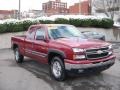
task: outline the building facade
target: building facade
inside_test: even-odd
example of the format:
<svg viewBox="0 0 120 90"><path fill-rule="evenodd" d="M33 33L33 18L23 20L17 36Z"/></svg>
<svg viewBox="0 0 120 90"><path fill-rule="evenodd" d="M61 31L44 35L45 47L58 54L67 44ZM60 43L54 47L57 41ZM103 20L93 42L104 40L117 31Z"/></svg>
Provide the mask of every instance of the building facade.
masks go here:
<svg viewBox="0 0 120 90"><path fill-rule="evenodd" d="M83 1L79 3L75 3L75 4L69 7L69 13L72 14L79 14L86 15L90 14L90 10L89 7L90 9L89 2L88 0L87 1Z"/></svg>
<svg viewBox="0 0 120 90"><path fill-rule="evenodd" d="M0 20L6 19L13 18L17 19L18 11L19 10L0 10Z"/></svg>
<svg viewBox="0 0 120 90"><path fill-rule="evenodd" d="M56 0L54 1L49 1L45 3L42 4L42 8L44 12L48 15L52 15L55 14L53 15L58 14L67 14L68 12L67 5L68 4L60 1L61 0Z"/></svg>
<svg viewBox="0 0 120 90"><path fill-rule="evenodd" d="M92 2L91 3L92 9L92 13L93 15L106 16L111 18L116 21L119 19L120 19L119 15L120 17L120 0L91 0Z"/></svg>
<svg viewBox="0 0 120 90"><path fill-rule="evenodd" d="M43 16L45 16L45 12L44 14L43 10L38 10L30 9L32 10L22 12L21 14L21 18L35 18Z"/></svg>

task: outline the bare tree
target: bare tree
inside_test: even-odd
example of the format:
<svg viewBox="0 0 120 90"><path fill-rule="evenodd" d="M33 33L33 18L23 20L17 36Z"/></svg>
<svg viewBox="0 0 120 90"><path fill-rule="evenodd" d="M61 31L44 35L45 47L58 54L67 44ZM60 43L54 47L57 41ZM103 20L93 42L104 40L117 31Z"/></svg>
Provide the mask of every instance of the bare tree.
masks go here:
<svg viewBox="0 0 120 90"><path fill-rule="evenodd" d="M120 0L93 0L92 3L93 7L95 8L96 12L100 12L104 13L104 14L112 19L114 19L114 18L116 11L119 11L120 9Z"/></svg>

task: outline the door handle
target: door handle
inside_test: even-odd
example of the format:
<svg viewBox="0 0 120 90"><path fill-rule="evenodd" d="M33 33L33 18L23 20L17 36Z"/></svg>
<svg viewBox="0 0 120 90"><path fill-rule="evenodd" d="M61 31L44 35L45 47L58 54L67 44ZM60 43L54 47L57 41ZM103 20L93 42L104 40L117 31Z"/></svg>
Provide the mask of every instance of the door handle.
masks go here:
<svg viewBox="0 0 120 90"><path fill-rule="evenodd" d="M41 49L47 49L45 47L41 47Z"/></svg>

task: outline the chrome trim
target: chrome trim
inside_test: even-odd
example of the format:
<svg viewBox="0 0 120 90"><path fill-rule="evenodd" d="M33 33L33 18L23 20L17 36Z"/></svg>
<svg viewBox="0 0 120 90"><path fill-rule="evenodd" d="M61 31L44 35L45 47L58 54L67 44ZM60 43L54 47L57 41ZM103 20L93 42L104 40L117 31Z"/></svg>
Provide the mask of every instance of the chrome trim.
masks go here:
<svg viewBox="0 0 120 90"><path fill-rule="evenodd" d="M77 69L84 69L93 68L106 65L113 64L115 63L115 59L112 59L105 62L104 60L104 62L100 62L95 64L89 63L91 64L75 64L65 63L65 68L66 70Z"/></svg>
<svg viewBox="0 0 120 90"><path fill-rule="evenodd" d="M95 52L85 52L89 55L94 54L96 54L97 51L93 51ZM109 53L109 51L105 50L100 50L104 52L102 53ZM98 51L99 51L99 50L98 49ZM98 53L97 52L97 54L98 54Z"/></svg>
<svg viewBox="0 0 120 90"><path fill-rule="evenodd" d="M100 59L105 58L111 55L107 55L107 56L96 58L88 58L86 55L87 59L92 60Z"/></svg>
<svg viewBox="0 0 120 90"><path fill-rule="evenodd" d="M105 46L103 47L96 48L98 47L94 48L92 48L86 49L84 50L90 50L93 49L91 50L97 49L108 48L109 51L109 47L107 46Z"/></svg>
<svg viewBox="0 0 120 90"><path fill-rule="evenodd" d="M44 58L47 57L47 54L35 51L29 49L25 49L25 52L33 54Z"/></svg>
<svg viewBox="0 0 120 90"><path fill-rule="evenodd" d="M98 59L110 56L112 53L110 53L112 51L109 51L109 47L103 47L99 48L96 48L86 49L85 54L86 52L86 58L89 59ZM105 54L105 53L109 53L107 55L101 57L95 58L89 58L88 55L98 54L98 55ZM101 51L103 52L101 53L100 54L96 52ZM106 48L106 50L101 50L104 48ZM86 51L88 50L90 50L92 51ZM95 50L96 51L93 51L91 50ZM108 48L108 49L107 50L107 48Z"/></svg>
<svg viewBox="0 0 120 90"><path fill-rule="evenodd" d="M32 51L32 54L42 57L46 58L45 57L47 56L47 54L35 51Z"/></svg>
<svg viewBox="0 0 120 90"><path fill-rule="evenodd" d="M32 55L31 50L27 49L23 49L25 50L25 53L29 53L30 54L31 53Z"/></svg>

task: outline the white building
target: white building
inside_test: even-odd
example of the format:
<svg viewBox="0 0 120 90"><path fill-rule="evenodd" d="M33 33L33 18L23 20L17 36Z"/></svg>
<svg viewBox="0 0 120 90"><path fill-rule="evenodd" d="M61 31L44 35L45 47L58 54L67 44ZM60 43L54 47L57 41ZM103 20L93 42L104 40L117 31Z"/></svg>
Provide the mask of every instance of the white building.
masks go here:
<svg viewBox="0 0 120 90"><path fill-rule="evenodd" d="M92 5L91 9L92 7L92 12L90 12L94 15L98 15L101 16L99 15L104 16L109 16L110 18L114 17L113 18L116 22L120 17L120 0L91 0L91 7Z"/></svg>
<svg viewBox="0 0 120 90"><path fill-rule="evenodd" d="M22 12L22 18L35 18L40 17L45 15L45 13L41 10L28 10L30 11L26 11Z"/></svg>

